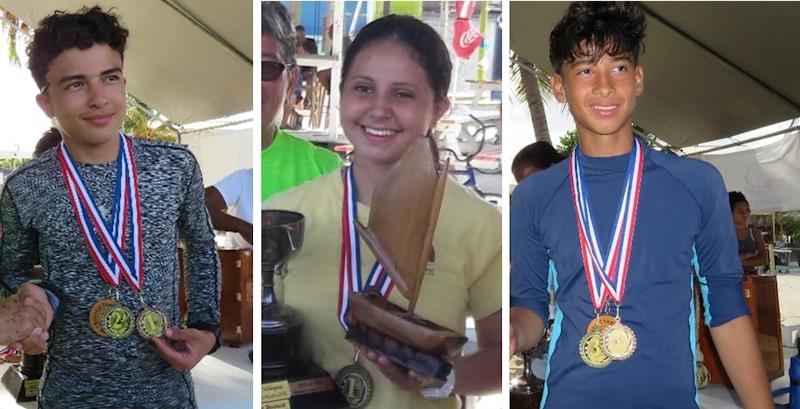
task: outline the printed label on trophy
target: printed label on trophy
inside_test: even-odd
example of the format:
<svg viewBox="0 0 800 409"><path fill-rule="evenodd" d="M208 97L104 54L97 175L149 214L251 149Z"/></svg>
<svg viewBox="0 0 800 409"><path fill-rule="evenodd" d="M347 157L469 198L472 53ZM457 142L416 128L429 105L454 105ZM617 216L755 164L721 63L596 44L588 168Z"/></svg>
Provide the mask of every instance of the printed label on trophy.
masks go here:
<svg viewBox="0 0 800 409"><path fill-rule="evenodd" d="M291 396L298 396L313 393L332 390L333 388L333 380L328 376L323 377L319 377L292 382L290 385L291 393L290 391Z"/></svg>
<svg viewBox="0 0 800 409"><path fill-rule="evenodd" d="M262 402L261 408L264 409L290 409L291 407L290 401L287 399L283 400L282 400L270 402Z"/></svg>
<svg viewBox="0 0 800 409"><path fill-rule="evenodd" d="M286 380L262 384L261 393L261 402L273 402L281 400L288 400L291 396L291 389L288 381Z"/></svg>
<svg viewBox="0 0 800 409"><path fill-rule="evenodd" d="M39 384L39 379L32 380L24 380L24 392L26 397L32 398L38 396Z"/></svg>

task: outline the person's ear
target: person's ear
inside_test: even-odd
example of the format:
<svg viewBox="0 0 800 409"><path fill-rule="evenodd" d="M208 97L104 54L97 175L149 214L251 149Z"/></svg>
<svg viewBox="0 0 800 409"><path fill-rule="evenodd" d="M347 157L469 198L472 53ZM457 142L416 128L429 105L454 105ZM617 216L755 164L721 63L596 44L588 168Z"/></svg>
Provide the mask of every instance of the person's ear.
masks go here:
<svg viewBox="0 0 800 409"><path fill-rule="evenodd" d="M561 103L566 103L567 101L563 78L559 73L553 73L550 79L552 92L557 101Z"/></svg>
<svg viewBox="0 0 800 409"><path fill-rule="evenodd" d="M634 71L635 87L636 97L640 96L643 92L644 84L643 86L644 80L644 74L642 66L638 65L637 66Z"/></svg>
<svg viewBox="0 0 800 409"><path fill-rule="evenodd" d="M449 98L445 97L442 101L435 102L434 107L434 111L431 123L429 124L429 128L433 128L436 124L442 117L450 108L450 103Z"/></svg>
<svg viewBox="0 0 800 409"><path fill-rule="evenodd" d="M54 112L48 95L44 93L41 93L36 96L36 101L40 108L46 115L48 118L52 118L54 116Z"/></svg>

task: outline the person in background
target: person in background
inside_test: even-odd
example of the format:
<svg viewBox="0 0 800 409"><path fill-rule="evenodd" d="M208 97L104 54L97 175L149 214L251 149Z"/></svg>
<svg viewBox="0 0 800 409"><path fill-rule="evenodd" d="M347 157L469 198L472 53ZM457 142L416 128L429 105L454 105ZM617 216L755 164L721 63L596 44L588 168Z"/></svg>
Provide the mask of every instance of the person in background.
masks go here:
<svg viewBox="0 0 800 409"><path fill-rule="evenodd" d="M559 153L554 149L550 143L543 141L539 141L526 146L517 153L512 162L512 172L517 183L519 183L528 176L532 174L546 169L559 162L563 159Z"/></svg>
<svg viewBox="0 0 800 409"><path fill-rule="evenodd" d="M229 232L228 239L224 247L230 249L252 248L253 238L253 168L238 170L230 174L212 186L207 187L204 192L205 202L215 230Z"/></svg>
<svg viewBox="0 0 800 409"><path fill-rule="evenodd" d="M292 135L280 129L287 98L291 93L298 75L298 69L296 65L296 46L295 37L287 10L280 2L261 2L262 26L261 43L262 47L261 78L262 101L261 106L262 125L261 134L261 162L262 166L261 181L261 202L266 200L277 193L298 185L339 168L342 161L336 153L316 146L307 141Z"/></svg>
<svg viewBox="0 0 800 409"><path fill-rule="evenodd" d="M317 45L315 40L311 38L307 38L305 29L303 25L298 25L295 27L296 41L298 54L303 54L316 55L318 51L317 50Z"/></svg>
<svg viewBox="0 0 800 409"><path fill-rule="evenodd" d="M741 192L735 191L728 192L729 198L729 202L738 243L738 251L742 267L746 274L755 274L758 267L767 265L768 261L768 254L763 236L758 229L749 227L748 223L751 212L749 204L745 197Z"/></svg>
<svg viewBox="0 0 800 409"><path fill-rule="evenodd" d="M35 158L39 156L43 153L61 143L62 137L60 131L55 127L51 127L49 130L45 131L38 141L33 152L33 157Z"/></svg>

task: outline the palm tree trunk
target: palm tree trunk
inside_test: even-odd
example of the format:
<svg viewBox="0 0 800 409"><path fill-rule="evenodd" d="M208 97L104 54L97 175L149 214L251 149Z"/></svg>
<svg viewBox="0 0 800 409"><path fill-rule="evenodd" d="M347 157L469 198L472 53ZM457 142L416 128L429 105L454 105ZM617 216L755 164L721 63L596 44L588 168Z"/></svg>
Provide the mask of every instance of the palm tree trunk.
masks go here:
<svg viewBox="0 0 800 409"><path fill-rule="evenodd" d="M526 97L533 126L536 141L544 141L550 143L550 137L545 110L544 103L536 75L522 68L520 72L522 83L526 93Z"/></svg>

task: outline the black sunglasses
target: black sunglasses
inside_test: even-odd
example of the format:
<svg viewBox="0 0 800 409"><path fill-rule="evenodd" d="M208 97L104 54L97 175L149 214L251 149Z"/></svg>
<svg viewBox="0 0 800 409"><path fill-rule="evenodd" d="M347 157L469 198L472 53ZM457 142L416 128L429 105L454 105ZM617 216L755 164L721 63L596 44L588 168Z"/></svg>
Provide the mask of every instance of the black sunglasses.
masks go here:
<svg viewBox="0 0 800 409"><path fill-rule="evenodd" d="M293 64L284 64L280 62L274 61L261 61L261 81L273 81L277 79L282 73L286 69L293 67Z"/></svg>

